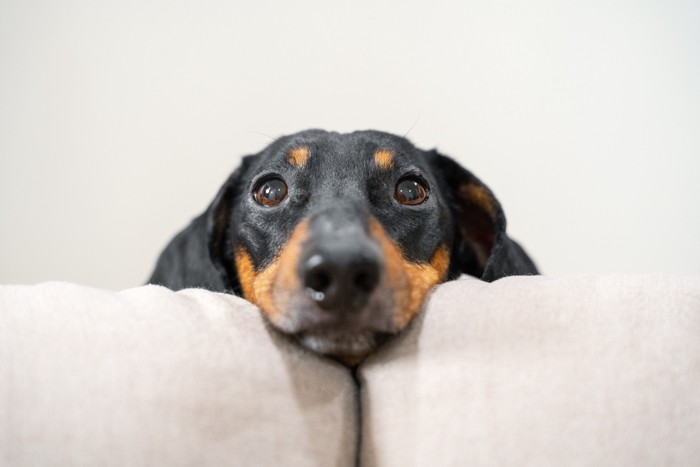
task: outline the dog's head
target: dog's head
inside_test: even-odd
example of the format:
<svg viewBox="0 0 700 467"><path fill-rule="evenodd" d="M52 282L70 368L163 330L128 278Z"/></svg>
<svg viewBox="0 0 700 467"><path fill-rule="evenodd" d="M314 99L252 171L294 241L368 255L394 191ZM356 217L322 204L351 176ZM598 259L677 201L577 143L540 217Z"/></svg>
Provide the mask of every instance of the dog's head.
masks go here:
<svg viewBox="0 0 700 467"><path fill-rule="evenodd" d="M488 188L454 161L433 151L421 151L404 138L375 131L342 134L311 130L278 139L259 154L245 158L240 168L231 175L206 213L209 257L232 289L260 307L267 320L281 332L294 336L306 348L350 362L360 360L387 336L405 328L420 309L432 286L465 272L489 281L507 275L534 272L534 267L517 245L505 236L505 220L501 207Z"/></svg>

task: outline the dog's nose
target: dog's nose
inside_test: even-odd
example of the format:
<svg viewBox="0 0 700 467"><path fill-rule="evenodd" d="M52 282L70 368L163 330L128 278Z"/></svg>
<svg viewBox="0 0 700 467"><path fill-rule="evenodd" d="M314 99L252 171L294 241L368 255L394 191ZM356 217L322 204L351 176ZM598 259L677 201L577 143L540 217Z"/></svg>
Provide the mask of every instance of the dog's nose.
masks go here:
<svg viewBox="0 0 700 467"><path fill-rule="evenodd" d="M376 257L366 254L357 254L357 252L327 252L317 251L308 256L301 266L302 279L308 295L323 309L328 311L341 310L353 311L362 308L367 302L370 296L380 282L382 267L381 261Z"/></svg>

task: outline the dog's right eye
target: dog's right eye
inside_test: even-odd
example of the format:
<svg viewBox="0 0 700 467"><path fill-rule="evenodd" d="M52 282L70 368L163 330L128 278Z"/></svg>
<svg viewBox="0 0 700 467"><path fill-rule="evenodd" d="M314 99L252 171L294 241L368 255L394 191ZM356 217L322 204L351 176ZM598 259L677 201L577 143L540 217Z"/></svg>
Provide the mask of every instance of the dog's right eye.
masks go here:
<svg viewBox="0 0 700 467"><path fill-rule="evenodd" d="M260 205L268 207L274 207L278 205L283 201L287 194L288 190L286 183L280 177L274 177L272 178L268 178L258 183L253 192L254 194L254 198Z"/></svg>
<svg viewBox="0 0 700 467"><path fill-rule="evenodd" d="M427 199L428 191L423 182L416 178L412 177L408 177L400 180L396 185L394 198L400 203L404 205L410 205L412 206L421 204Z"/></svg>

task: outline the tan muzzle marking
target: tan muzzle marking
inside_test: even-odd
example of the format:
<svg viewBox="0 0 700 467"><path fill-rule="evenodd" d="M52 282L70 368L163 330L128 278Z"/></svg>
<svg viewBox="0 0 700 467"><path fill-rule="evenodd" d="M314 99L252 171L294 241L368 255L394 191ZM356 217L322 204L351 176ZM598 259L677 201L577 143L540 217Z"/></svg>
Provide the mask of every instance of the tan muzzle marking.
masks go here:
<svg viewBox="0 0 700 467"><path fill-rule="evenodd" d="M385 276L380 286L388 288L392 296L393 307L392 320L397 331L403 329L417 314L432 287L444 281L449 265L450 252L444 244L439 246L429 263L414 263L406 259L400 248L388 235L378 220L372 218L370 222L370 232L379 244L383 251L386 268ZM276 259L263 270L256 271L249 253L243 248L239 248L235 255L238 274L245 298L258 306L273 324L283 326L290 296L302 290L301 282L297 273L297 266L303 242L308 238L308 219L298 225Z"/></svg>
<svg viewBox="0 0 700 467"><path fill-rule="evenodd" d="M243 248L239 248L235 254L237 270L245 298L258 306L273 323L280 325L285 321L285 314L288 310L287 303L291 293L302 289L296 266L300 257L302 244L308 236L308 219L298 224L287 243L282 248L279 254L271 264L264 269L256 272L250 254Z"/></svg>
<svg viewBox="0 0 700 467"><path fill-rule="evenodd" d="M378 220L372 218L370 224L370 231L377 240L383 250L386 268L385 286L391 288L393 295L394 307L393 320L398 329L403 329L420 310L423 303L432 287L444 281L449 267L450 252L444 244L440 245L429 262L422 264L414 263L406 259L400 248L388 235Z"/></svg>

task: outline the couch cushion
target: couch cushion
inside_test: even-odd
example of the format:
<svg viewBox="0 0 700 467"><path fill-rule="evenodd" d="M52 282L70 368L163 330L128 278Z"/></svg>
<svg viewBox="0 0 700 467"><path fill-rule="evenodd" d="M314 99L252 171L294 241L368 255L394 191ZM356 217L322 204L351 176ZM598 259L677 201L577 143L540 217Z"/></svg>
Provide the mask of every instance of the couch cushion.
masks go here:
<svg viewBox="0 0 700 467"><path fill-rule="evenodd" d="M161 287L147 286L116 293L67 284L51 283L34 286L0 286L0 464L16 466L53 465L70 466L177 465L206 466L229 465L354 465L356 444L356 408L354 384L347 369L310 354L267 331L256 308L240 298L198 290L170 291Z"/></svg>
<svg viewBox="0 0 700 467"><path fill-rule="evenodd" d="M700 278L672 278L661 276L617 276L565 278L527 277L506 278L491 284L468 278L445 284L435 291L428 306L410 330L361 366L363 424L362 457L364 466L491 465L535 466L668 465L698 465L700 458Z"/></svg>

